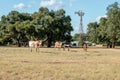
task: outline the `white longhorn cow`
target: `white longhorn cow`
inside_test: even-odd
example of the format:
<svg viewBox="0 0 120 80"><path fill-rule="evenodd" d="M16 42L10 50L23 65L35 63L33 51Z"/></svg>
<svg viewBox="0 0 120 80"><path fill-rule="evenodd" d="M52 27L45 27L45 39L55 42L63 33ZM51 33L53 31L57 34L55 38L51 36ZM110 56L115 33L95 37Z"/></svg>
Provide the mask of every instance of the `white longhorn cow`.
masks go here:
<svg viewBox="0 0 120 80"><path fill-rule="evenodd" d="M36 48L36 52L39 52L39 48L42 44L42 43L48 39L47 35L46 38L42 40L33 41L29 41L29 46L31 50L32 53L32 48Z"/></svg>
<svg viewBox="0 0 120 80"><path fill-rule="evenodd" d="M29 46L31 50L32 53L32 48L36 48L36 52L39 52L39 48L42 44L42 41L29 41Z"/></svg>

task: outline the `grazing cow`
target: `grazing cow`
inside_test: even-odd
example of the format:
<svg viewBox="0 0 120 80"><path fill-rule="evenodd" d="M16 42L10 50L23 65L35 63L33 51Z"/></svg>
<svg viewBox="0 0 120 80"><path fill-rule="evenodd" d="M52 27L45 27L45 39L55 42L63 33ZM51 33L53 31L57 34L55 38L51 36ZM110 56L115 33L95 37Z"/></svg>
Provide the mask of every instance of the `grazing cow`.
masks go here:
<svg viewBox="0 0 120 80"><path fill-rule="evenodd" d="M83 46L84 51L88 52L87 51L87 44L85 42Z"/></svg>
<svg viewBox="0 0 120 80"><path fill-rule="evenodd" d="M63 42L57 41L56 40L54 48L55 47L56 48L60 48L58 49L63 48L64 51L67 46L68 50L69 51L70 46L62 43Z"/></svg>
<svg viewBox="0 0 120 80"><path fill-rule="evenodd" d="M36 52L39 52L39 48L42 44L42 41L29 41L29 46L31 50L32 53L32 48L36 48Z"/></svg>
<svg viewBox="0 0 120 80"><path fill-rule="evenodd" d="M61 48L62 46L62 42L58 41L56 41L55 44L55 46L53 47L57 48Z"/></svg>
<svg viewBox="0 0 120 80"><path fill-rule="evenodd" d="M68 44L64 44L63 47L65 51L65 47L66 49L67 47L69 52L71 46Z"/></svg>

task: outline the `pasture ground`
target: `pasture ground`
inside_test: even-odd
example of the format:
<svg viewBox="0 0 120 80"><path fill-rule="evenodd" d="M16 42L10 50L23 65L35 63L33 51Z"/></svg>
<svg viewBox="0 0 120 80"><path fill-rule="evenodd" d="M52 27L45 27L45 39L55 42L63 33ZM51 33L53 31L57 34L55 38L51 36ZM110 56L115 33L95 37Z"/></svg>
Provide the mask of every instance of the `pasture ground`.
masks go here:
<svg viewBox="0 0 120 80"><path fill-rule="evenodd" d="M95 49L88 49L88 52L83 51L83 49L75 48L70 49L70 51L65 51L52 48L41 48L40 47L39 52L35 52L35 50L32 51L34 52L30 52L29 48L22 48L4 47L0 47L0 80L120 80L120 49L99 49L101 48Z"/></svg>

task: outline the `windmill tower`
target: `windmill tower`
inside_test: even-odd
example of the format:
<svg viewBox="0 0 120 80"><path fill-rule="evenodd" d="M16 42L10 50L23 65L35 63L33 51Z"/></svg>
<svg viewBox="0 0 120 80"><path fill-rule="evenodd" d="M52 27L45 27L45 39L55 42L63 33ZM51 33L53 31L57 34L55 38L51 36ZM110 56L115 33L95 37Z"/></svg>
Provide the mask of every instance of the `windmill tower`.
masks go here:
<svg viewBox="0 0 120 80"><path fill-rule="evenodd" d="M82 17L84 16L84 12L81 10L78 11L74 13L79 15L77 16L80 16L80 21L79 34L79 46L82 47L84 40L83 41L84 37L83 25L82 21L83 21Z"/></svg>

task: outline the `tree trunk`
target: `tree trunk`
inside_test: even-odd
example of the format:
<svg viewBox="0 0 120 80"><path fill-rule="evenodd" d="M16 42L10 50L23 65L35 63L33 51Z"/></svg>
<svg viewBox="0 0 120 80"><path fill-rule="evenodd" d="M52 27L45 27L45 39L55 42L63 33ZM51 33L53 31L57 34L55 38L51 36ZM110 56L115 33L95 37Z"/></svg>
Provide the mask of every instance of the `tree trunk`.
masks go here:
<svg viewBox="0 0 120 80"><path fill-rule="evenodd" d="M115 48L115 42L114 41L112 45L114 46L111 47Z"/></svg>
<svg viewBox="0 0 120 80"><path fill-rule="evenodd" d="M112 43L110 41L109 47L112 48Z"/></svg>
<svg viewBox="0 0 120 80"><path fill-rule="evenodd" d="M52 31L51 32L47 34L47 37L48 43L47 47L51 47L52 43L53 34Z"/></svg>
<svg viewBox="0 0 120 80"><path fill-rule="evenodd" d="M21 47L20 41L21 40L17 39L17 43L18 47Z"/></svg>
<svg viewBox="0 0 120 80"><path fill-rule="evenodd" d="M48 43L47 47L51 47L52 40L50 39L48 39Z"/></svg>

